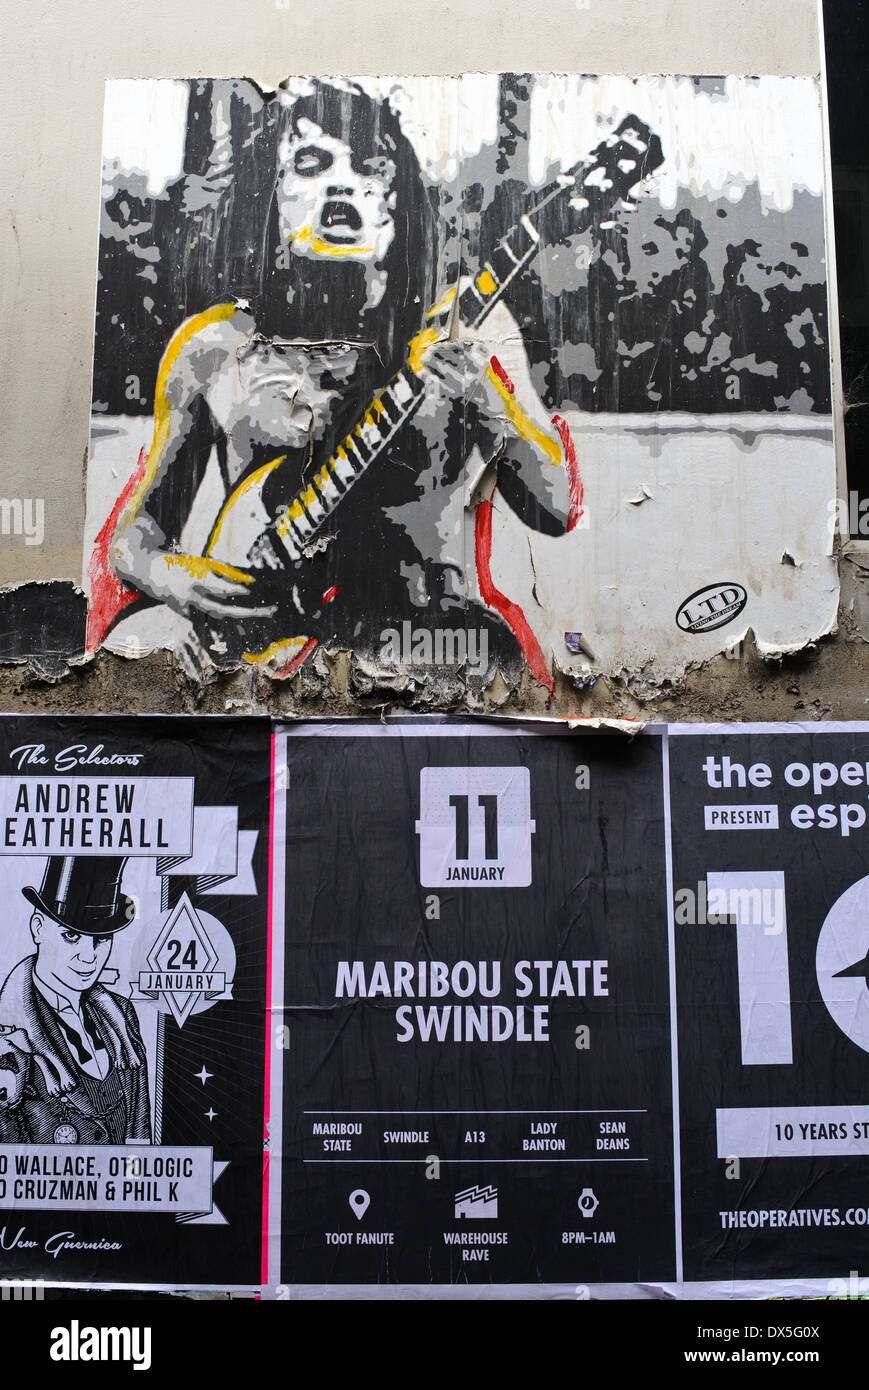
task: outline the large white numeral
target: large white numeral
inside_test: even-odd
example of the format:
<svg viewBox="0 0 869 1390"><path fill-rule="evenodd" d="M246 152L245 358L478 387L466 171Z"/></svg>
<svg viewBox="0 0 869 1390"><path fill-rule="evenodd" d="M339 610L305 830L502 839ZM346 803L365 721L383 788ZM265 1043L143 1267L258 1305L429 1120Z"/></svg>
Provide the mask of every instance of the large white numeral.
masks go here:
<svg viewBox="0 0 869 1390"><path fill-rule="evenodd" d="M420 816L415 828L420 838L420 881L423 886L437 887L458 884L467 887L504 888L530 886L532 879L532 838L536 825L530 813L530 775L528 767L512 765L488 766L426 766L420 770Z"/></svg>
<svg viewBox="0 0 869 1390"><path fill-rule="evenodd" d="M728 915L736 920L741 1046L743 1065L791 1064L793 1060L784 872L737 871L707 873L708 912Z"/></svg>

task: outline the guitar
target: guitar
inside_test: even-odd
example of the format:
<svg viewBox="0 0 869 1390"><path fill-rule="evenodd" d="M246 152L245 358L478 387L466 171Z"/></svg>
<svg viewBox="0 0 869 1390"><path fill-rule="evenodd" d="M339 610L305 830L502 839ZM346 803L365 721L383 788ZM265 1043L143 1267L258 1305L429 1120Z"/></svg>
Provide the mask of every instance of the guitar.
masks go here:
<svg viewBox="0 0 869 1390"><path fill-rule="evenodd" d="M201 562L249 584L256 580L258 602L275 607L272 617L217 620L197 614L191 617L196 636L217 664L297 663L329 629L329 606L341 598L339 586L327 585L331 560L324 527L417 411L426 393L426 354L435 342L442 341L453 314L477 331L513 282L532 263L544 243L537 225L543 212L558 200L568 200L574 212L570 234L577 234L621 203L626 209L637 205L630 193L664 162L660 141L640 119L631 114L583 161L555 179L497 244L477 275L450 289L426 316L428 324L410 343L405 366L373 399L359 422L302 488L277 508L270 508L265 496L280 494L279 473L287 458L282 454L243 477L226 501L211 532Z"/></svg>

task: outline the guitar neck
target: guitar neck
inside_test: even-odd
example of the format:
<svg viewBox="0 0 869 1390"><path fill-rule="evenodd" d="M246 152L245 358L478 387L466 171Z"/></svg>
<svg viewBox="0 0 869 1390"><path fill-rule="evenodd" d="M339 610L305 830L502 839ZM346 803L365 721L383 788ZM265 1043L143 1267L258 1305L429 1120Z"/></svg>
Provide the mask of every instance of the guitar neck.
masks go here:
<svg viewBox="0 0 869 1390"><path fill-rule="evenodd" d="M630 206L629 189L663 161L660 143L636 117L630 116L599 146L591 159L579 163L542 190L532 205L497 243L475 277L456 299L455 289L442 300L443 311L457 312L462 322L477 330L500 301L513 281L531 264L542 246L542 237L535 224L545 209L558 199L569 199L573 213L571 235L580 235L596 216L611 209L622 198ZM281 507L272 528L280 549L297 561L330 515L416 411L424 396L425 349L443 336L438 328L426 328L411 342L407 365L375 397L361 420L304 488L286 505ZM430 311L429 319L439 313L438 309Z"/></svg>
<svg viewBox="0 0 869 1390"><path fill-rule="evenodd" d="M590 225L595 215L610 210L622 197L626 207L635 205L628 195L629 188L662 162L660 143L635 117L627 117L595 152L595 157L578 163L545 187L518 222L496 245L474 280L460 296L458 308L462 321L477 329L501 299L513 280L528 267L540 250L543 240L535 224L545 209L558 200L568 199L573 212L570 230L572 236L581 235Z"/></svg>
<svg viewBox="0 0 869 1390"><path fill-rule="evenodd" d="M297 493L290 503L280 508L273 528L277 539L292 561L301 558L304 547L313 541L317 532L351 489L411 417L421 402L424 392L421 366L417 368L409 362L386 387L375 396L364 416L304 488Z"/></svg>
<svg viewBox="0 0 869 1390"><path fill-rule="evenodd" d="M440 329L426 328L412 341L408 361L394 379L375 397L364 416L305 487L281 510L274 527L276 536L292 560L299 559L302 551L349 491L414 414L424 395L425 349L441 337ZM512 279L529 265L539 250L541 240L531 219L544 205L542 201L500 240L492 255L454 306L461 319L472 327L479 326L503 296ZM455 292L447 296L446 304L452 309Z"/></svg>

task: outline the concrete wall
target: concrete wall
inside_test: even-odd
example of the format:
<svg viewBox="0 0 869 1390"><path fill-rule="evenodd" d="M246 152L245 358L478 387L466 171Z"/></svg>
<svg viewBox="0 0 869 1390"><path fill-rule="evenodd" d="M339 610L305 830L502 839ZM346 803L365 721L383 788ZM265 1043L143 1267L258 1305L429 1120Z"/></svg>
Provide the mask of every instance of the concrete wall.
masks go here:
<svg viewBox="0 0 869 1390"><path fill-rule="evenodd" d="M520 71L817 75L821 67L816 0L551 0L546 8L513 0L439 3L346 0L326 8L293 0L152 1L148 6L81 0L71 7L47 0L7 0L3 138L0 161L9 210L3 224L3 272L0 278L0 442L4 496L45 497L45 542L27 547L20 536L0 536L0 585L55 578L80 582L84 479L87 456L103 87L106 77L237 75L271 86L290 73ZM844 620L840 634L782 664L762 662L750 652L691 671L679 689L658 691L648 707L644 692L601 682L592 694L560 686L550 711L592 714L649 714L667 718L720 717L806 718L863 716L862 641L857 623L863 592L862 570L848 562L843 576ZM37 671L9 670L0 673L3 708L223 710L228 706L300 712L350 708L350 694L376 706L389 700L389 690L353 690L353 672L324 664L273 690L256 674L222 678L203 691L187 683L167 653L137 663L106 656L48 686ZM528 688L528 708L544 699Z"/></svg>

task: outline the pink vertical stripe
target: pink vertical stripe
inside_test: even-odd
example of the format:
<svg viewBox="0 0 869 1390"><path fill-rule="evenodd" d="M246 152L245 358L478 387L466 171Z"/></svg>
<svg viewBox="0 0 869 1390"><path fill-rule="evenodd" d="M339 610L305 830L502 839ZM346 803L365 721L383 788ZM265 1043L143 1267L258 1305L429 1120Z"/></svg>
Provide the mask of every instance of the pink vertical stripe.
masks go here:
<svg viewBox="0 0 869 1390"><path fill-rule="evenodd" d="M266 1010L264 1088L263 1177L261 1281L266 1286L269 1280L269 1188L271 1051L271 1015L267 1002ZM276 738L273 732L271 738L268 879L267 956L267 1000L271 998L272 986L273 883L273 868L275 821L275 772Z"/></svg>

